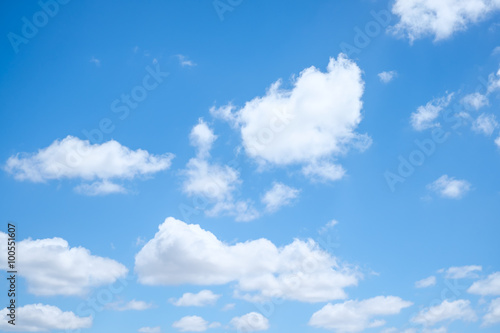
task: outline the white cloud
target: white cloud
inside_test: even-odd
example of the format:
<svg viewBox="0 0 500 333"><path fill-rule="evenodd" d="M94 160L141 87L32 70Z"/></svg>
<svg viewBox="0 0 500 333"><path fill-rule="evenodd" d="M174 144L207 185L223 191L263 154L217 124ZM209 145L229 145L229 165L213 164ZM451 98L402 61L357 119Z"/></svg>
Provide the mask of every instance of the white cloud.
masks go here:
<svg viewBox="0 0 500 333"><path fill-rule="evenodd" d="M255 98L247 102L244 107L238 110L234 107L213 108L211 113L229 121L240 129L244 147L247 154L262 164L267 163L280 166L319 164L323 161L329 161L345 154L361 140L368 144L372 140L355 132L362 118L361 110L364 87L360 68L341 53L337 59L331 58L325 73L314 67L304 69L294 81L291 89L282 88L281 80L273 83L264 96Z"/></svg>
<svg viewBox="0 0 500 333"><path fill-rule="evenodd" d="M472 93L467 95L461 99L461 102L466 105L475 109L476 110L478 110L483 107L488 105L489 101L487 96L477 92L476 93Z"/></svg>
<svg viewBox="0 0 500 333"><path fill-rule="evenodd" d="M494 73L490 74L489 77L488 88L487 92L488 94L500 89L500 70L498 70L496 74Z"/></svg>
<svg viewBox="0 0 500 333"><path fill-rule="evenodd" d="M337 259L324 251L312 240L305 241L295 240L290 244L279 248L267 239L261 239L228 245L218 240L216 236L197 225L189 225L173 218L167 218L156 234L139 252L135 258L135 269L140 283L151 285L177 285L184 284L207 285L218 285L236 282L235 291L237 295L245 299L262 300L273 297L309 302L318 302L346 298L345 287L356 285L360 276L355 268L338 264Z"/></svg>
<svg viewBox="0 0 500 333"><path fill-rule="evenodd" d="M474 121L472 125L472 129L477 132L482 133L489 136L493 134L494 130L498 127L498 123L496 120L495 116L492 114L485 114L483 113Z"/></svg>
<svg viewBox="0 0 500 333"><path fill-rule="evenodd" d="M190 60L185 56L181 54L176 55L176 56L179 61L180 65L183 67L193 67L197 65L197 64Z"/></svg>
<svg viewBox="0 0 500 333"><path fill-rule="evenodd" d="M138 330L138 332L143 333L160 333L161 331L161 327L157 326L159 327L143 327Z"/></svg>
<svg viewBox="0 0 500 333"><path fill-rule="evenodd" d="M176 306L196 306L200 307L203 306L214 305L221 296L216 294L209 290L203 290L196 294L191 293L187 293L183 294L181 298L177 299L172 298L169 301Z"/></svg>
<svg viewBox="0 0 500 333"><path fill-rule="evenodd" d="M234 309L236 305L235 303L229 303L227 304L220 310L224 311L228 311Z"/></svg>
<svg viewBox="0 0 500 333"><path fill-rule="evenodd" d="M489 14L500 9L500 2L496 0L442 0L438 1L434 0L396 0L392 9L393 14L399 16L399 21L392 29L393 33L399 36L405 36L412 42L417 39L429 36L434 36L435 41L443 40L449 38L456 32L465 30L471 25L486 19Z"/></svg>
<svg viewBox="0 0 500 333"><path fill-rule="evenodd" d="M213 205L211 208L206 208L205 213L209 216L217 216L223 214L234 216L237 221L249 221L256 218L260 215L255 209L251 201L236 200L233 194L237 187L241 182L238 171L226 165L221 165L210 162L210 150L217 137L204 121L200 119L198 124L194 126L190 134L190 143L197 148L197 156L190 159L182 173L185 178L182 188L183 192L190 196L200 196Z"/></svg>
<svg viewBox="0 0 500 333"><path fill-rule="evenodd" d="M84 328L90 328L92 325L92 317L79 317L72 312L64 312L57 307L49 305L37 304L31 304L17 308L16 326L8 325L9 316L7 318L8 310L5 308L0 311L0 329L7 331L41 332L45 331L62 330L76 330Z"/></svg>
<svg viewBox="0 0 500 333"><path fill-rule="evenodd" d="M115 193L126 193L127 191L123 186L113 183L107 180L99 181L90 184L82 184L75 187L75 192L91 196L104 195Z"/></svg>
<svg viewBox="0 0 500 333"><path fill-rule="evenodd" d="M276 211L282 207L282 206L286 206L291 204L293 200L297 198L300 192L300 190L293 188L281 183L273 182L273 187L264 194L262 201L266 206L266 210L272 212Z"/></svg>
<svg viewBox="0 0 500 333"><path fill-rule="evenodd" d="M314 313L309 321L309 325L319 328L329 329L339 333L360 332L366 329L384 325L385 321L376 318L383 316L399 314L401 310L412 305L411 302L405 301L398 297L392 296L378 296L376 297L360 301L354 300L350 300L343 303L331 304L327 304L320 310Z"/></svg>
<svg viewBox="0 0 500 333"><path fill-rule="evenodd" d="M175 322L171 326L182 332L201 332L205 331L210 328L215 328L220 326L220 324L216 322L210 323L201 317L197 316L186 316Z"/></svg>
<svg viewBox="0 0 500 333"><path fill-rule="evenodd" d="M492 300L489 306L488 311L484 316L483 319L483 326L488 326L500 323L500 298L499 298Z"/></svg>
<svg viewBox="0 0 500 333"><path fill-rule="evenodd" d="M436 285L436 277L434 276L430 276L430 277L420 280L415 283L415 287L418 288L425 288L430 287Z"/></svg>
<svg viewBox="0 0 500 333"><path fill-rule="evenodd" d="M381 82L386 83L386 84L393 80L393 79L397 77L397 72L395 71L385 71L380 73L379 72L378 76Z"/></svg>
<svg viewBox="0 0 500 333"><path fill-rule="evenodd" d="M454 199L460 199L469 191L471 186L470 183L464 180L458 180L452 177L446 176L448 175L443 175L435 181L427 186L429 189L434 191L442 196L442 197Z"/></svg>
<svg viewBox="0 0 500 333"><path fill-rule="evenodd" d="M213 132L203 120L204 119L199 119L199 123L195 126L193 128L190 134L190 141L193 146L197 147L199 156L202 157L207 155L211 149L213 144L217 138L217 137Z"/></svg>
<svg viewBox="0 0 500 333"><path fill-rule="evenodd" d="M107 308L118 311L126 311L130 310L139 311L143 311L149 309L153 307L153 304L142 301L133 300L123 304L122 302L112 303L107 304Z"/></svg>
<svg viewBox="0 0 500 333"><path fill-rule="evenodd" d="M84 181L98 181L90 185L84 184L76 189L83 193L94 194L102 194L123 192L123 188L110 182L111 179L132 179L138 176L150 175L169 168L173 158L173 154L153 155L144 150L139 149L134 151L113 140L100 144L92 144L87 140L81 140L75 137L68 136L61 141L57 140L46 148L41 149L36 153L23 153L12 156L6 161L5 170L14 175L15 179L23 181L42 182L55 179L80 179Z"/></svg>
<svg viewBox="0 0 500 333"><path fill-rule="evenodd" d="M444 300L441 304L421 310L418 314L411 319L412 322L426 326L432 326L440 322L445 321L449 322L458 320L467 321L473 321L477 320L477 316L470 306L470 301L466 300L460 300L452 301Z"/></svg>
<svg viewBox="0 0 500 333"><path fill-rule="evenodd" d="M474 282L468 290L469 293L483 295L483 296L490 295L500 295L500 271L495 273L491 274L486 278L482 280Z"/></svg>
<svg viewBox="0 0 500 333"><path fill-rule="evenodd" d="M500 136L495 139L495 144L500 148Z"/></svg>
<svg viewBox="0 0 500 333"><path fill-rule="evenodd" d="M322 234L326 232L330 229L337 225L339 222L336 220L332 220L328 222L322 227L317 231L321 234Z"/></svg>
<svg viewBox="0 0 500 333"><path fill-rule="evenodd" d="M343 178L346 172L342 166L326 161L322 161L320 162L315 162L307 165L302 168L302 173L307 177L313 180L324 181L335 181Z"/></svg>
<svg viewBox="0 0 500 333"><path fill-rule="evenodd" d="M415 130L420 131L441 125L437 122L434 121L438 118L440 112L449 105L454 94L452 92L446 96L440 98L436 98L427 103L425 106L418 106L417 111L411 114L411 125Z"/></svg>
<svg viewBox="0 0 500 333"><path fill-rule="evenodd" d="M482 271L482 266L474 265L470 265L468 266L452 267L448 268L445 272L445 277L449 279L458 279L471 278L475 278L478 276L474 272Z"/></svg>
<svg viewBox="0 0 500 333"><path fill-rule="evenodd" d="M36 295L83 295L94 287L114 283L117 279L125 277L128 271L126 267L112 259L100 257L91 254L89 250L82 247L75 247L71 248L66 240L59 238L33 240L29 238L18 243L18 252L24 254L18 257L18 273L25 278L28 284L28 291ZM0 232L0 249L3 253L7 253L7 234ZM7 269L6 258L0 257L0 269Z"/></svg>
<svg viewBox="0 0 500 333"><path fill-rule="evenodd" d="M252 312L239 317L235 317L230 321L230 325L238 331L236 332L248 332L261 331L269 329L269 324L268 319L261 314L256 312Z"/></svg>

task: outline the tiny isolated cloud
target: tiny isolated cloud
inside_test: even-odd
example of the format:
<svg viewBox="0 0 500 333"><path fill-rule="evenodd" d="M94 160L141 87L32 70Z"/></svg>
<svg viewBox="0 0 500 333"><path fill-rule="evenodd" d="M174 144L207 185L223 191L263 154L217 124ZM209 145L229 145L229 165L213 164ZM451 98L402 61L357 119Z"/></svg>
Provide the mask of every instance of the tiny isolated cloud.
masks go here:
<svg viewBox="0 0 500 333"><path fill-rule="evenodd" d="M500 272L496 272L491 274L486 278L475 282L471 285L467 291L472 294L475 294L485 296L492 295L496 296L500 295Z"/></svg>
<svg viewBox="0 0 500 333"><path fill-rule="evenodd" d="M473 121L472 128L475 132L485 134L483 135L491 136L495 130L498 126L498 122L496 121L496 117L492 114L486 114L482 113L474 122Z"/></svg>
<svg viewBox="0 0 500 333"><path fill-rule="evenodd" d="M100 144L92 144L87 140L83 140L70 136L63 139L54 141L51 145L40 150L36 153L21 153L10 157L3 168L8 172L13 175L16 180L34 182L36 183L62 179L78 179L85 183L76 187L76 192L92 195L125 192L124 188L119 185L112 183L112 179L133 179L140 176L149 176L155 173L168 169L174 156L169 153L161 155L154 155L142 149L132 150L113 140ZM95 181L89 184L84 182Z"/></svg>
<svg viewBox="0 0 500 333"><path fill-rule="evenodd" d="M485 106L487 106L489 103L488 97L485 95L477 92L475 93L469 94L465 96L461 99L462 104L463 104L467 106L476 110L478 110Z"/></svg>
<svg viewBox="0 0 500 333"><path fill-rule="evenodd" d="M239 317L234 317L230 322L230 326L237 330L237 332L251 332L268 330L270 326L268 319L261 314L256 312L252 312Z"/></svg>
<svg viewBox="0 0 500 333"><path fill-rule="evenodd" d="M351 149L366 149L371 143L371 138L365 134L356 133L356 130L362 119L362 98L364 91L364 83L361 70L355 62L340 54L337 59L331 58L325 72L315 67L306 68L291 82L292 88L284 88L281 79L270 86L264 96L259 96L247 101L241 109L231 104L224 107L212 107L211 114L228 122L240 132L244 149L247 155L262 165L287 166L300 166L305 177L322 178L326 181L338 180L343 177L342 167L326 168L326 164L336 164L339 158L346 155ZM329 175L328 171L333 171L334 175Z"/></svg>
<svg viewBox="0 0 500 333"><path fill-rule="evenodd" d="M418 288L425 288L430 287L436 285L436 278L435 276L431 276L426 278L425 278L416 282L415 283L415 287Z"/></svg>
<svg viewBox="0 0 500 333"><path fill-rule="evenodd" d="M181 54L179 54L175 56L178 59L179 63L182 67L193 67L197 65L196 63L195 63L186 56Z"/></svg>
<svg viewBox="0 0 500 333"><path fill-rule="evenodd" d="M392 8L392 13L399 17L399 22L394 26L389 29L395 36L408 38L411 44L415 40L429 36L433 36L435 42L449 38L457 32L467 30L469 26L475 24L488 18L490 14L500 10L500 5L499 1L483 0L466 1L460 0L448 0L444 1L422 0L396 0Z"/></svg>
<svg viewBox="0 0 500 333"><path fill-rule="evenodd" d="M477 272L481 272L482 270L482 266L476 265L470 265L466 266L463 266L451 267L445 270L444 269L445 275L445 277L449 279L467 279L476 278L479 276L475 273Z"/></svg>
<svg viewBox="0 0 500 333"><path fill-rule="evenodd" d="M153 307L153 304L142 301L133 300L126 303L121 302L109 303L105 306L108 308L117 311L127 311L131 310L136 311L143 311L149 309Z"/></svg>
<svg viewBox="0 0 500 333"><path fill-rule="evenodd" d="M428 189L433 191L437 193L441 196L445 198L455 199L459 199L463 197L471 188L471 184L465 180L456 179L447 175L443 175L435 181L427 186Z"/></svg>
<svg viewBox="0 0 500 333"><path fill-rule="evenodd" d="M494 141L497 147L500 148L500 136L496 138L495 141Z"/></svg>
<svg viewBox="0 0 500 333"><path fill-rule="evenodd" d="M90 62L94 64L96 67L100 67L101 63L101 60L98 59L93 56L92 56L90 60Z"/></svg>
<svg viewBox="0 0 500 333"><path fill-rule="evenodd" d="M423 309L410 320L414 323L425 326L433 326L440 322L451 322L459 320L469 322L477 320L477 317L470 305L470 300L461 300L451 301L445 300L438 305Z"/></svg>
<svg viewBox="0 0 500 333"><path fill-rule="evenodd" d="M439 122L435 122L441 111L449 105L455 93L451 93L446 96L434 99L430 101L424 106L418 106L417 111L411 114L410 122L413 128L418 131L422 131L431 128L435 127L440 126Z"/></svg>
<svg viewBox="0 0 500 333"><path fill-rule="evenodd" d="M29 238L18 242L18 252L24 254L18 258L19 275L26 279L29 292L39 296L71 295L82 296L86 294L93 288L113 283L127 275L128 271L125 266L111 259L92 255L89 250L82 247L70 247L67 241L61 238L41 239L33 240ZM0 251L7 252L7 234L0 232ZM7 269L7 263L6 258L0 257L0 269Z"/></svg>
<svg viewBox="0 0 500 333"><path fill-rule="evenodd" d="M381 82L385 83L386 84L390 82L397 77L398 73L395 71L386 71L379 73L378 76Z"/></svg>
<svg viewBox="0 0 500 333"><path fill-rule="evenodd" d="M355 300L350 300L343 303L332 304L328 304L318 311L313 314L309 322L309 326L331 330L338 333L350 333L361 332L370 328L379 327L384 325L385 321L380 319L380 317L399 314L404 309L411 306L413 303L394 296L379 296L361 301Z"/></svg>
<svg viewBox="0 0 500 333"><path fill-rule="evenodd" d="M161 333L161 327L159 326L155 327L143 327L138 329L138 332L141 333Z"/></svg>
<svg viewBox="0 0 500 333"><path fill-rule="evenodd" d="M209 290L203 290L196 294L190 293L185 293L178 299L172 298L168 300L175 306L194 306L199 307L211 305L214 305L217 301L222 295L218 295Z"/></svg>
<svg viewBox="0 0 500 333"><path fill-rule="evenodd" d="M336 226L339 222L336 220L332 220L328 222L322 227L317 231L321 234L327 233L326 232Z"/></svg>
<svg viewBox="0 0 500 333"><path fill-rule="evenodd" d="M495 298L497 299L492 300L488 308L488 312L484 315L483 320L482 326L485 327L493 325L500 323L500 298Z"/></svg>
<svg viewBox="0 0 500 333"><path fill-rule="evenodd" d="M175 322L171 326L181 332L203 332L210 328L216 328L222 326L217 322L210 323L201 317L199 316L186 316Z"/></svg>
<svg viewBox="0 0 500 333"><path fill-rule="evenodd" d="M92 326L92 317L80 317L70 311L65 312L55 306L40 304L31 304L17 308L17 312L16 325L14 326L8 323L11 317L6 316L10 313L7 308L0 310L0 330L5 331L41 332L46 331L60 331L64 330L68 331L89 328Z"/></svg>
<svg viewBox="0 0 500 333"><path fill-rule="evenodd" d="M272 188L266 192L262 198L262 202L266 205L266 210L270 212L274 212L281 208L281 207L290 205L294 199L298 197L300 190L290 187L282 183L274 182Z"/></svg>

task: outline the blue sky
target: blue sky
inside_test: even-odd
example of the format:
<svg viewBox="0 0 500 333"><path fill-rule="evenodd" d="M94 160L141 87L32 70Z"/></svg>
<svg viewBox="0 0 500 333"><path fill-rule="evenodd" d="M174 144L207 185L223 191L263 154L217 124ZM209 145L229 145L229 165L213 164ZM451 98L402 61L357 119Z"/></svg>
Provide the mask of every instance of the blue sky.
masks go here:
<svg viewBox="0 0 500 333"><path fill-rule="evenodd" d="M15 329L7 323L6 310L1 310L1 331L94 332L371 332L390 333L497 332L500 324L499 200L500 132L497 118L500 101L500 4L497 0L293 1L234 0L198 1L41 1L2 4L0 54L0 165L0 203L3 219L0 249L6 255L8 221L16 223L18 245L18 321ZM1 255L0 270L6 271L5 255ZM2 291L3 306L9 301Z"/></svg>

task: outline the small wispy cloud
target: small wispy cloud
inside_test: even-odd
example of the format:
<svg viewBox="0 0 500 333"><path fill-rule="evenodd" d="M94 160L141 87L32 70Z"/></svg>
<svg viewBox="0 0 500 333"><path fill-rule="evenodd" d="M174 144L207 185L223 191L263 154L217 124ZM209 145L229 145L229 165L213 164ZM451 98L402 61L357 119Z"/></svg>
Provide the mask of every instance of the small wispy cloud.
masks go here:
<svg viewBox="0 0 500 333"><path fill-rule="evenodd" d="M90 60L90 62L95 64L98 67L100 67L101 63L101 60L96 58L93 55Z"/></svg>
<svg viewBox="0 0 500 333"><path fill-rule="evenodd" d="M396 71L385 71L380 73L379 72L378 76L381 82L388 84L386 83L388 83L397 77L397 75L398 75Z"/></svg>
<svg viewBox="0 0 500 333"><path fill-rule="evenodd" d="M181 54L176 55L176 56L179 61L179 62L182 67L193 67L197 65L197 64L193 62L193 61L189 59L185 56Z"/></svg>
<svg viewBox="0 0 500 333"><path fill-rule="evenodd" d="M455 199L459 199L463 197L471 188L471 184L465 180L459 180L454 178L447 175L443 175L435 181L427 186L428 189L433 191L437 193L441 196L447 198Z"/></svg>

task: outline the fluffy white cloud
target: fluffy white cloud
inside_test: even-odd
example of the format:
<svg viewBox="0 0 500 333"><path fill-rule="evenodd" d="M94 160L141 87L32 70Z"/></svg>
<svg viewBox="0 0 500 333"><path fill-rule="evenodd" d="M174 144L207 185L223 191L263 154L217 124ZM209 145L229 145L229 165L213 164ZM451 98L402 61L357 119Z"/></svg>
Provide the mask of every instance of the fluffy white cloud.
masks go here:
<svg viewBox="0 0 500 333"><path fill-rule="evenodd" d="M100 144L90 144L88 140L82 140L68 135L65 139L55 141L48 147L40 150L36 153L23 153L12 156L6 161L5 170L14 175L15 179L36 182L43 182L55 179L80 179L86 181L98 180L90 185L84 184L76 189L82 193L97 194L103 194L123 192L123 188L110 182L110 179L131 179L138 176L152 174L169 168L173 158L173 154L153 155L144 150L139 149L134 151L113 140Z"/></svg>
<svg viewBox="0 0 500 333"><path fill-rule="evenodd" d="M196 294L191 293L187 293L183 294L181 298L177 299L172 298L169 301L176 306L196 306L200 307L201 306L214 305L221 296L216 294L209 290L203 290Z"/></svg>
<svg viewBox="0 0 500 333"><path fill-rule="evenodd" d="M426 288L432 286L434 286L436 283L436 277L434 276L430 276L430 277L420 280L415 283L415 287L418 288Z"/></svg>
<svg viewBox="0 0 500 333"><path fill-rule="evenodd" d="M466 30L470 25L486 19L487 15L500 9L500 1L496 0L442 0L438 1L434 0L396 0L391 11L400 18L399 22L392 28L394 33L400 36L406 36L412 42L416 39L422 38L428 36L434 36L434 40L437 41L449 38L456 32Z"/></svg>
<svg viewBox="0 0 500 333"><path fill-rule="evenodd" d="M460 199L469 191L471 186L470 183L464 180L458 180L452 177L446 176L448 175L443 175L435 181L427 186L430 190L434 191L442 196L442 197L454 199Z"/></svg>
<svg viewBox="0 0 500 333"><path fill-rule="evenodd" d="M417 111L411 114L411 125L415 130L420 131L441 125L436 121L436 120L442 110L448 106L452 99L454 94L451 93L446 96L438 98L433 99L424 106L418 106Z"/></svg>
<svg viewBox="0 0 500 333"><path fill-rule="evenodd" d="M483 296L490 295L500 295L500 271L495 273L491 274L485 279L474 282L468 290L469 293L483 295Z"/></svg>
<svg viewBox="0 0 500 333"><path fill-rule="evenodd" d="M197 316L186 316L175 322L171 326L182 332L201 332L205 331L210 328L215 328L220 326L218 322L210 323L201 317Z"/></svg>
<svg viewBox="0 0 500 333"><path fill-rule="evenodd" d="M239 332L248 332L261 331L269 329L269 324L268 319L261 314L256 312L252 312L239 317L235 317L230 321L230 325Z"/></svg>
<svg viewBox="0 0 500 333"><path fill-rule="evenodd" d="M16 326L8 325L9 316L7 318L8 310L5 308L0 311L0 329L7 331L38 332L58 330L74 330L86 328L90 328L92 325L92 317L79 317L72 312L64 312L57 307L49 305L37 304L31 304L17 308Z"/></svg>
<svg viewBox="0 0 500 333"><path fill-rule="evenodd" d="M210 150L217 137L204 121L200 119L198 124L194 126L190 134L190 143L197 148L197 156L189 160L185 170L181 171L185 178L182 189L184 193L190 196L198 196L203 198L213 206L205 210L205 213L210 216L216 216L222 214L234 216L237 221L251 221L259 216L251 201L239 201L235 199L233 193L241 182L238 171L226 165L221 165L210 162Z"/></svg>
<svg viewBox="0 0 500 333"><path fill-rule="evenodd" d="M283 206L290 205L292 202L292 200L297 198L300 192L300 190L293 188L281 183L275 182L270 190L266 192L262 198L262 201L265 205L267 210L272 212L276 211Z"/></svg>
<svg viewBox="0 0 500 333"><path fill-rule="evenodd" d="M385 71L380 73L379 72L378 76L381 82L386 83L388 83L398 76L396 71Z"/></svg>
<svg viewBox="0 0 500 333"><path fill-rule="evenodd" d="M343 178L346 172L342 166L326 161L321 161L319 162L314 162L303 167L302 172L305 176L315 181L335 181Z"/></svg>
<svg viewBox="0 0 500 333"><path fill-rule="evenodd" d="M399 314L401 310L412 305L411 302L405 301L398 297L392 296L378 296L376 297L360 301L354 300L350 300L343 303L331 304L327 304L320 310L314 313L309 321L309 325L319 328L329 329L340 333L359 332L369 328L378 327L385 324L384 320L374 319L383 316Z"/></svg>
<svg viewBox="0 0 500 333"><path fill-rule="evenodd" d="M133 300L123 304L122 302L112 303L107 304L107 308L118 311L129 311L127 310L143 311L149 309L153 307L153 304L142 301Z"/></svg>
<svg viewBox="0 0 500 333"><path fill-rule="evenodd" d="M198 151L198 154L204 156L209 153L211 149L213 144L217 138L217 137L213 132L203 120L204 119L199 119L199 123L195 126L193 128L190 134L190 141L193 146L197 147Z"/></svg>
<svg viewBox="0 0 500 333"><path fill-rule="evenodd" d="M113 283L118 279L126 276L128 271L126 267L112 259L100 257L91 254L89 250L82 247L70 247L64 239L58 238L33 240L29 238L18 243L18 252L23 254L18 258L18 273L27 280L29 291L36 295L83 295L88 292L90 288ZM7 253L7 234L0 232L0 252ZM0 261L0 269L7 269L6 257L1 256Z"/></svg>
<svg viewBox="0 0 500 333"><path fill-rule="evenodd" d="M493 73L489 75L489 79L487 92L488 94L500 89L500 70L498 70L497 73Z"/></svg>
<svg viewBox="0 0 500 333"><path fill-rule="evenodd" d="M312 240L304 241L296 240L290 244L279 248L267 239L261 239L228 245L218 240L216 236L197 225L189 225L173 218L167 218L156 234L139 252L135 258L135 268L140 283L151 285L177 285L181 284L216 285L237 282L236 293L245 299L260 300L273 297L309 302L318 302L346 298L345 287L356 285L360 276L355 268L340 265L334 257L324 251Z"/></svg>
<svg viewBox="0 0 500 333"><path fill-rule="evenodd" d="M470 301L466 300L460 300L452 301L444 300L441 304L421 310L418 314L411 319L412 322L424 325L425 326L432 326L440 322L445 321L449 322L458 320L467 321L473 321L477 320L477 316L470 306Z"/></svg>
<svg viewBox="0 0 500 333"><path fill-rule="evenodd" d="M485 114L483 113L474 121L472 125L472 129L477 132L482 133L489 136L493 134L494 130L498 127L498 122L496 121L496 117L492 114Z"/></svg>
<svg viewBox="0 0 500 333"><path fill-rule="evenodd" d="M476 110L478 110L483 107L489 104L489 101L487 96L477 92L475 93L469 94L462 98L461 102L466 105L475 109Z"/></svg>
<svg viewBox="0 0 500 333"><path fill-rule="evenodd" d="M500 323L500 298L499 298L492 300L489 306L488 311L484 316L483 319L483 326L487 326L492 325L499 323Z"/></svg>
<svg viewBox="0 0 500 333"><path fill-rule="evenodd" d="M478 275L474 272L478 272L482 271L482 266L474 265L468 265L470 266L449 267L445 272L445 277L449 279L455 279L474 278Z"/></svg>
<svg viewBox="0 0 500 333"><path fill-rule="evenodd" d="M246 153L260 163L268 163L281 166L318 164L324 161L332 163L335 159L344 154L353 146L366 148L372 142L369 137L356 133L356 129L362 118L361 110L364 87L360 68L341 53L336 60L331 58L325 73L314 67L304 69L294 81L291 89L281 88L281 80L273 83L264 96L254 98L237 111L233 105L211 110L212 114L227 120L240 130ZM315 174L321 177L321 172Z"/></svg>
<svg viewBox="0 0 500 333"><path fill-rule="evenodd" d="M160 333L161 331L161 327L157 326L159 327L143 327L138 330L138 332L143 333Z"/></svg>

